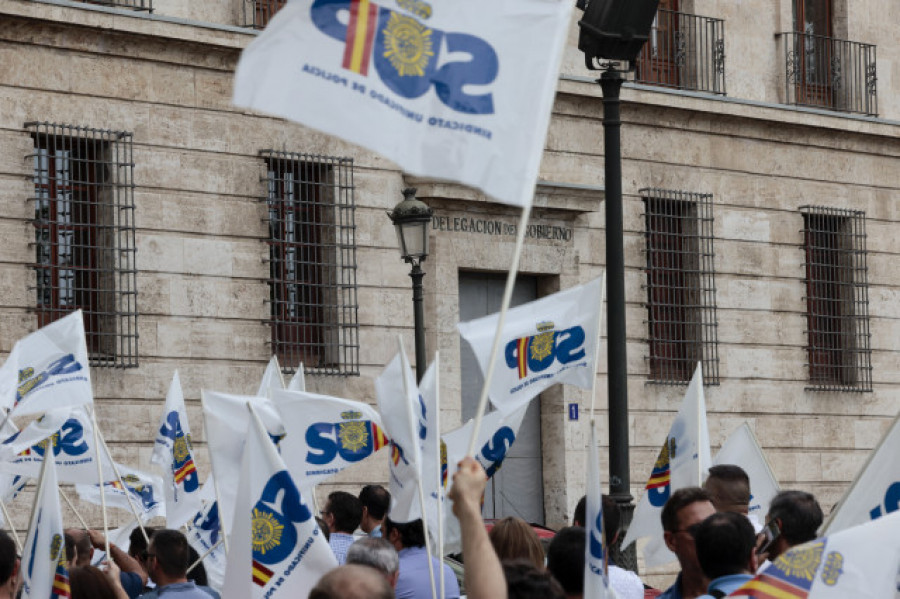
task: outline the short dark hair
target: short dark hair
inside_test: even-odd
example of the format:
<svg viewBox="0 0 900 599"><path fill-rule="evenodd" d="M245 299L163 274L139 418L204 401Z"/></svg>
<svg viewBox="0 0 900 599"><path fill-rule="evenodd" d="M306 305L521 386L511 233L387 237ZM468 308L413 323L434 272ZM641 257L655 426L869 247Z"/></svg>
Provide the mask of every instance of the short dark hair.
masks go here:
<svg viewBox="0 0 900 599"><path fill-rule="evenodd" d="M175 578L184 577L189 565L189 547L185 537L179 530L161 529L154 533L150 543L150 553L154 555L159 566L168 577Z"/></svg>
<svg viewBox="0 0 900 599"><path fill-rule="evenodd" d="M93 547L89 536L87 530L82 529L72 528L65 531L70 534L73 539L76 552L76 557L75 566L81 566L89 565L93 551Z"/></svg>
<svg viewBox="0 0 900 599"><path fill-rule="evenodd" d="M576 506L573 515L572 526L586 526L586 495L581 497Z"/></svg>
<svg viewBox="0 0 900 599"><path fill-rule="evenodd" d="M707 484L711 478L722 483L723 496L714 498L714 504L722 504L732 506L749 506L751 494L749 477L745 470L738 465L730 464L721 464L710 467Z"/></svg>
<svg viewBox="0 0 900 599"><path fill-rule="evenodd" d="M72 599L116 599L117 593L104 572L93 566L88 565L86 566L77 566L70 569L68 573Z"/></svg>
<svg viewBox="0 0 900 599"><path fill-rule="evenodd" d="M753 527L746 516L733 512L716 512L697 525L693 532L698 561L705 575L712 580L723 576L747 572L756 539Z"/></svg>
<svg viewBox="0 0 900 599"><path fill-rule="evenodd" d="M188 543L188 569L196 562L196 566L186 572L187 579L192 581L199 586L208 586L208 576L202 560L198 561L200 557L199 553Z"/></svg>
<svg viewBox="0 0 900 599"><path fill-rule="evenodd" d="M146 558L146 553L149 543L139 525L129 535L129 543L128 555L136 558L142 560ZM152 537L157 528L145 526L143 530L147 533L148 537Z"/></svg>
<svg viewBox="0 0 900 599"><path fill-rule="evenodd" d="M540 569L527 560L512 560L501 562L506 580L508 599L565 599L565 593L559 582L553 578L547 570Z"/></svg>
<svg viewBox="0 0 900 599"><path fill-rule="evenodd" d="M425 533L422 520L418 519L407 523L400 523L392 521L388 516L384 521L384 528L385 538L389 535L391 530L397 530L400 536L400 542L404 548L415 547L421 547L425 545Z"/></svg>
<svg viewBox="0 0 900 599"><path fill-rule="evenodd" d="M361 490L358 498L363 506L367 509L369 514L374 518L378 520L382 520L388 512L390 506L391 496L389 492L381 485L366 485Z"/></svg>
<svg viewBox="0 0 900 599"><path fill-rule="evenodd" d="M17 557L17 549L15 543L8 533L0 529L0 585L6 584L13 574Z"/></svg>
<svg viewBox="0 0 900 599"><path fill-rule="evenodd" d="M677 531L679 526L678 514L684 507L697 502L712 502L710 494L706 491L698 487L687 487L674 491L666 502L661 513L661 520L664 531L673 532Z"/></svg>
<svg viewBox="0 0 900 599"><path fill-rule="evenodd" d="M334 519L334 527L336 531L351 534L358 528L362 518L362 505L359 499L351 494L343 491L334 491L328 497L328 510Z"/></svg>
<svg viewBox="0 0 900 599"><path fill-rule="evenodd" d="M66 562L73 562L73 558L76 558L77 556L75 544L75 538L71 534L66 532L64 535L64 540L66 556ZM1 581L0 585L2 585Z"/></svg>
<svg viewBox="0 0 900 599"><path fill-rule="evenodd" d="M583 594L586 535L585 528L578 526L562 528L552 539L547 550L547 569L561 585L566 594Z"/></svg>
<svg viewBox="0 0 900 599"><path fill-rule="evenodd" d="M771 501L768 516L770 520L778 518L780 522L780 534L792 547L812 540L817 537L817 531L824 518L822 510L818 502L812 494L803 491L787 490L778 493Z"/></svg>
<svg viewBox="0 0 900 599"><path fill-rule="evenodd" d="M621 513L617 502L608 495L602 494L602 501L604 533L607 546L611 546L621 526Z"/></svg>

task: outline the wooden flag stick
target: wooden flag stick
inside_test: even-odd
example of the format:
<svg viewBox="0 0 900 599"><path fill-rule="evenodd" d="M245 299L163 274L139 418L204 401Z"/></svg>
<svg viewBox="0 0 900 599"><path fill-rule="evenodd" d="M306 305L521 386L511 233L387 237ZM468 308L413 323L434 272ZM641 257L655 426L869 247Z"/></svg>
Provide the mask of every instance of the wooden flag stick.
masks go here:
<svg viewBox="0 0 900 599"><path fill-rule="evenodd" d="M22 552L22 544L17 532L13 524L9 513L4 502L0 500L0 510L1 510L14 539L16 543L17 549L20 555Z"/></svg>
<svg viewBox="0 0 900 599"><path fill-rule="evenodd" d="M89 409L93 427L93 435L97 465L98 483L100 492L104 539L105 541L105 552L108 559L111 559L109 536L108 516L106 508L105 483L102 468L101 454L99 450L100 445L99 438L99 428L97 422L93 404L90 404Z"/></svg>
<svg viewBox="0 0 900 599"><path fill-rule="evenodd" d="M599 310L599 314L597 328L595 335L596 346L592 374L590 411L589 415L592 428L595 417L596 381L600 352L602 345L601 340L602 334L603 312L604 314L603 306L606 288L606 271L604 270L601 282L601 294Z"/></svg>
<svg viewBox="0 0 900 599"><path fill-rule="evenodd" d="M219 545L223 544L224 538L225 537L221 538L211 547L194 562L187 570L186 573L189 573L217 548Z"/></svg>
<svg viewBox="0 0 900 599"><path fill-rule="evenodd" d="M80 523L82 527L87 531L89 528L84 519L76 509L72 502L69 498L63 491L61 487L58 490L60 495L65 501L69 507L73 512L76 516Z"/></svg>
<svg viewBox="0 0 900 599"><path fill-rule="evenodd" d="M122 477L116 464L113 459L108 446L101 435L99 438L112 467L118 481L122 487L124 493L129 506L137 522L149 547L150 540L135 506L132 500L130 491Z"/></svg>
<svg viewBox="0 0 900 599"><path fill-rule="evenodd" d="M436 465L438 502L436 511L437 515L437 557L441 566L439 570L439 578L440 598L445 599L445 575L443 567L444 535L443 508L443 493L441 461L440 393L440 364L439 351L436 351L434 360L435 398L435 412L434 419L436 451Z"/></svg>

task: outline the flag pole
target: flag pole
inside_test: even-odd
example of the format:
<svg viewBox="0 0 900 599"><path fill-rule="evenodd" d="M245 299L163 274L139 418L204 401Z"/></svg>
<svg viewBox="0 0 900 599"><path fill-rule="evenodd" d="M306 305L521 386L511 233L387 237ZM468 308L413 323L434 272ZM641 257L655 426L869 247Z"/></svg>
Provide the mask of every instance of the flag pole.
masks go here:
<svg viewBox="0 0 900 599"><path fill-rule="evenodd" d="M440 599L445 599L445 574L443 568L444 534L443 509L443 492L441 462L441 441L440 410L440 362L438 349L435 353L434 365L435 369L434 375L435 379L435 414L434 421L436 450L435 454L437 463L436 467L438 500L436 512L437 516L437 549L438 553L437 557L441 566L439 570Z"/></svg>
<svg viewBox="0 0 900 599"><path fill-rule="evenodd" d="M223 544L224 538L225 537L221 538L211 547L203 554L192 564L187 568L186 574L189 573L208 556L220 545Z"/></svg>
<svg viewBox="0 0 900 599"><path fill-rule="evenodd" d="M59 493L76 516L80 523L82 527L86 530L90 529L89 528L85 521L78 511L77 511L72 502L67 495L63 492L62 488L58 488Z"/></svg>
<svg viewBox="0 0 900 599"><path fill-rule="evenodd" d="M15 528L13 525L10 515L6 507L5 502L0 501L0 508L12 534L16 543L17 549L20 555L22 552L22 546L21 541Z"/></svg>
<svg viewBox="0 0 900 599"><path fill-rule="evenodd" d="M704 411L702 415L699 409L696 410L697 414L697 421L698 441L702 430L702 421L706 416L705 409L706 411L705 392L703 386L703 380L702 361L699 361L697 368L700 374L699 381L699 388L698 395L702 393L704 401L703 403ZM700 448L698 443L698 458L697 462L698 466L698 486L702 487L704 482L703 477L703 471L704 465L702 462ZM708 428L706 441L708 447L709 444ZM709 468L710 464L705 466Z"/></svg>
<svg viewBox="0 0 900 599"><path fill-rule="evenodd" d="M591 425L593 428L595 417L596 379L601 346L603 315L603 311L602 307L605 299L606 281L606 271L604 268L601 284L601 292L599 312L597 327L595 334L596 347L592 374L590 411L589 416Z"/></svg>
<svg viewBox="0 0 900 599"><path fill-rule="evenodd" d="M219 527L221 531L224 549L227 557L228 551L228 545L226 537L226 529L224 525L224 519L222 516L222 503L220 499L221 495L219 489L218 481L213 467L213 475L212 473L213 484L219 511ZM204 418L205 430L209 431L210 429L207 417L206 418L207 411L205 407L204 393L201 389L201 405ZM213 463L210 455L211 466Z"/></svg>
<svg viewBox="0 0 900 599"><path fill-rule="evenodd" d="M122 487L124 493L129 506L141 530L143 537L149 546L150 541L149 537L143 525L132 500L130 491L125 482L122 478L120 472L102 435L100 435L99 438L112 467L118 481Z"/></svg>
<svg viewBox="0 0 900 599"><path fill-rule="evenodd" d="M422 525L424 536L429 574L431 584L432 598L437 599L435 576L432 558L432 552L426 522L426 504L421 473L421 451L417 463L418 475L416 481L420 503ZM401 377L403 384L406 408L412 442L418 444L415 423L415 417L412 404L408 401L410 394L408 375L410 368L406 356L402 336L398 335L398 339L401 362ZM417 387L416 394L420 393Z"/></svg>
<svg viewBox="0 0 900 599"><path fill-rule="evenodd" d="M29 520L28 532L30 533L34 524L35 515L40 499L41 493L44 487L45 481L45 475L48 461L47 458L49 457L55 461L55 456L53 453L53 449L52 440L48 438L42 443L46 443L44 446L44 458L42 464L37 488L35 494L31 514ZM26 536L26 543L28 539Z"/></svg>
<svg viewBox="0 0 900 599"><path fill-rule="evenodd" d="M487 405L489 388L493 375L502 334L516 279L521 254L524 242L527 225L531 211L531 201L527 201L523 207L517 232L516 244L504 291L492 348L484 378L484 383L474 418L472 434L466 454L469 457L474 457L477 440L479 436L482 420Z"/></svg>
<svg viewBox="0 0 900 599"><path fill-rule="evenodd" d="M108 559L111 559L108 519L105 492L105 483L102 468L102 464L101 455L99 449L100 444L99 437L99 429L93 404L91 404L89 412L92 419L94 443L96 450L98 484L100 492L103 526L105 545L105 552Z"/></svg>

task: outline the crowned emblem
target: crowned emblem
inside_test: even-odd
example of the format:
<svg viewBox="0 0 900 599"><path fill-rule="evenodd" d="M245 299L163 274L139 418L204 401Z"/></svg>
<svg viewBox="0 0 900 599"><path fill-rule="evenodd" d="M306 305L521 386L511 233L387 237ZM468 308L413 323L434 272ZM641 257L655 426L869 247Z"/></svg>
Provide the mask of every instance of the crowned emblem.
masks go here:
<svg viewBox="0 0 900 599"><path fill-rule="evenodd" d="M843 572L842 566L844 562L844 558L842 554L833 550L827 555L823 569L821 574L821 578L824 583L829 586L834 586Z"/></svg>
<svg viewBox="0 0 900 599"><path fill-rule="evenodd" d="M251 526L252 530L252 542L253 550L263 555L280 544L284 527L271 513L254 508L252 512Z"/></svg>
<svg viewBox="0 0 900 599"><path fill-rule="evenodd" d="M62 538L59 534L55 534L52 539L50 547L50 556L51 562L55 562L58 559L62 545Z"/></svg>
<svg viewBox="0 0 900 599"><path fill-rule="evenodd" d="M361 450L368 444L369 438L368 428L365 422L361 421L345 422L338 424L338 437L342 448L354 452Z"/></svg>
<svg viewBox="0 0 900 599"><path fill-rule="evenodd" d="M183 462L190 458L190 440L188 435L180 435L176 437L173 447L173 456L175 461L179 463Z"/></svg>
<svg viewBox="0 0 900 599"><path fill-rule="evenodd" d="M555 333L553 329L553 323L545 323L538 324L538 331L542 331L533 337L530 346L531 358L540 362L552 354L554 346L554 339Z"/></svg>
<svg viewBox="0 0 900 599"><path fill-rule="evenodd" d="M427 65L434 55L433 48L432 31L412 18L393 11L383 32L385 37L385 46L384 57L387 58L400 76L423 76Z"/></svg>
<svg viewBox="0 0 900 599"><path fill-rule="evenodd" d="M819 542L802 548L791 550L782 555L773 563L773 567L792 578L811 582L815 577L816 572L821 561L825 543Z"/></svg>

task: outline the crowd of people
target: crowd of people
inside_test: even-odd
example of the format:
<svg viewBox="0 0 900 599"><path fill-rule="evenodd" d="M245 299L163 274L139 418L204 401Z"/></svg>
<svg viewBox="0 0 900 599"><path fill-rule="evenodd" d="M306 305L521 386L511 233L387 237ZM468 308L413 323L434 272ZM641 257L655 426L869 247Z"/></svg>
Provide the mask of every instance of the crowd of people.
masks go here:
<svg viewBox="0 0 900 599"><path fill-rule="evenodd" d="M703 487L682 488L672 493L661 514L665 543L678 559L681 572L665 592L648 588L636 574L609 562L609 584L620 599L636 599L654 595L664 599L718 599L737 589L789 548L813 540L824 516L814 496L800 491L782 491L771 502L764 526L749 514L750 490L747 474L737 466L715 466ZM331 492L318 520L339 565L319 579L309 599L428 599L442 594L431 583L443 581L443 598L456 599L461 595L456 575L444 562L427 554L423 521L395 522L389 518L390 492L378 485L368 485L356 496L343 491ZM532 527L518 518L502 518L488 531L480 513L487 476L476 460L465 458L454 478L449 496L461 527L465 593L472 599L574 599L583 597L585 553L585 498L577 505L571 526L558 531L545 549ZM149 530L149 544L140 528L131 535L128 552L112 544L100 568L93 566L96 551L106 551L107 543L102 532L69 528L64 535L71 598L76 599L219 599L219 594L208 586L202 562L181 532L169 529ZM12 537L0 530L0 599L17 597L22 569ZM603 520L607 546L614 544L620 532L620 513L614 501L603 496Z"/></svg>

